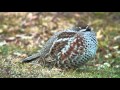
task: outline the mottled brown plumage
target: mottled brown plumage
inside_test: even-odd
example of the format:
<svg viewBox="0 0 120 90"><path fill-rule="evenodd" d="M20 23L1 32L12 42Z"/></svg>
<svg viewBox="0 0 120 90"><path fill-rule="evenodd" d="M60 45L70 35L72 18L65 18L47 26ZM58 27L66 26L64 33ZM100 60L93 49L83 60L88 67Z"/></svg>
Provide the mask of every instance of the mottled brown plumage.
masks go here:
<svg viewBox="0 0 120 90"><path fill-rule="evenodd" d="M79 27L76 27L72 28L62 31L55 33L46 43L43 47L40 52L33 55L22 60L22 62L29 62L34 60L38 60L39 63L45 66L49 66L51 67L55 66L61 68L69 68L78 67L82 65L88 61L89 60L93 59L96 53L97 47L97 41L95 33L91 29L89 26L87 26L83 28Z"/></svg>

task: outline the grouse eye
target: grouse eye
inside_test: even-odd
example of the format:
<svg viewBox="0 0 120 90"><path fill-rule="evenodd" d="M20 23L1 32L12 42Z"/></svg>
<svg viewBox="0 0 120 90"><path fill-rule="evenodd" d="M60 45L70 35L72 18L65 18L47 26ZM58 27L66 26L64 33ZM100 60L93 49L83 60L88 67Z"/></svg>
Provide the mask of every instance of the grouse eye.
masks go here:
<svg viewBox="0 0 120 90"><path fill-rule="evenodd" d="M87 28L86 31L91 31L91 28Z"/></svg>
<svg viewBox="0 0 120 90"><path fill-rule="evenodd" d="M84 29L86 29L85 32L87 31L91 31L91 29L89 25Z"/></svg>
<svg viewBox="0 0 120 90"><path fill-rule="evenodd" d="M91 31L91 28L87 28L86 29L82 29L80 30L84 32Z"/></svg>

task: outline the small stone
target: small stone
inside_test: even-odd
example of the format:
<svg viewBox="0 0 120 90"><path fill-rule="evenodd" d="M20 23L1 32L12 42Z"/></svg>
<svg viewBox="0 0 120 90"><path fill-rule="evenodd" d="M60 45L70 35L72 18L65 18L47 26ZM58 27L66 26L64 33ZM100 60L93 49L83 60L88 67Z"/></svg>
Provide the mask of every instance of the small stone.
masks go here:
<svg viewBox="0 0 120 90"><path fill-rule="evenodd" d="M111 65L108 63L107 63L102 64L106 67L110 67Z"/></svg>
<svg viewBox="0 0 120 90"><path fill-rule="evenodd" d="M4 42L0 42L0 46L6 45L7 44L6 41L2 41Z"/></svg>
<svg viewBox="0 0 120 90"><path fill-rule="evenodd" d="M108 58L112 56L112 54L110 53L106 55L105 54L105 58Z"/></svg>
<svg viewBox="0 0 120 90"><path fill-rule="evenodd" d="M115 68L120 68L120 65L116 65Z"/></svg>
<svg viewBox="0 0 120 90"><path fill-rule="evenodd" d="M115 42L120 44L120 36L116 36L115 38L114 36L114 40Z"/></svg>
<svg viewBox="0 0 120 90"><path fill-rule="evenodd" d="M114 46L113 49L115 49L115 50L119 48L119 46Z"/></svg>

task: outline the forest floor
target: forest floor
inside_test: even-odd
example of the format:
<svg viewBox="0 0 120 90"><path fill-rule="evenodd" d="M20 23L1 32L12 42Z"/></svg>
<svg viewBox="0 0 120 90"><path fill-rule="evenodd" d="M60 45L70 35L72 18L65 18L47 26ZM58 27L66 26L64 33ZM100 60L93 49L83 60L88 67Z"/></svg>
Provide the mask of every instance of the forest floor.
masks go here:
<svg viewBox="0 0 120 90"><path fill-rule="evenodd" d="M0 77L3 78L119 78L120 76L120 13L118 12L87 12L43 12L39 13L23 12L8 12L4 13L0 13ZM47 68L43 68L42 66L29 63L25 64L21 64L20 61L21 60L26 57L40 50L45 43L55 32L63 30L73 26L77 24L81 21L91 25L96 33L98 41L98 48L97 53L95 59L90 61L76 70L70 70L68 71L62 70L55 68L51 69Z"/></svg>

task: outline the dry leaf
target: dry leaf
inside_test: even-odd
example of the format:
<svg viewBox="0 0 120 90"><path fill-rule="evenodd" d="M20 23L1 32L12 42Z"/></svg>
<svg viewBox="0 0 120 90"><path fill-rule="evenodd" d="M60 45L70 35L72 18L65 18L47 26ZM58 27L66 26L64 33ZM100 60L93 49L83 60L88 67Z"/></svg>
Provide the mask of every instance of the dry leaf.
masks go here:
<svg viewBox="0 0 120 90"><path fill-rule="evenodd" d="M101 34L102 32L102 30L99 30L97 33L97 39L99 39L103 38L103 35Z"/></svg>

